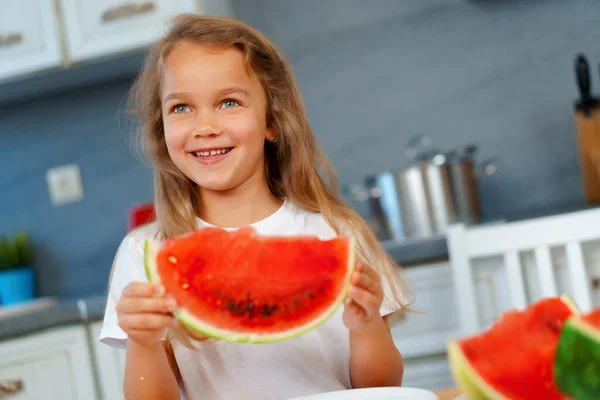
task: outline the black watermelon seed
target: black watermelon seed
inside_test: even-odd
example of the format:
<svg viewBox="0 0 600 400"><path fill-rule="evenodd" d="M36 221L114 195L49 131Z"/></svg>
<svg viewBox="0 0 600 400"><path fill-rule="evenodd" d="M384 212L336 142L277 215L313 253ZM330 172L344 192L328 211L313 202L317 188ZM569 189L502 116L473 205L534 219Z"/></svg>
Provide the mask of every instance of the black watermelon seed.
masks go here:
<svg viewBox="0 0 600 400"><path fill-rule="evenodd" d="M242 315L243 316L246 310L246 306L245 302L241 301L237 304L238 311L239 310L240 315Z"/></svg>
<svg viewBox="0 0 600 400"><path fill-rule="evenodd" d="M228 308L232 313L236 314L238 311L237 305L233 299L229 299L228 302Z"/></svg>
<svg viewBox="0 0 600 400"><path fill-rule="evenodd" d="M261 307L260 312L261 315L266 317L271 315L271 308L266 304L265 304Z"/></svg>
<svg viewBox="0 0 600 400"><path fill-rule="evenodd" d="M251 317L253 314L254 305L253 301L249 301L247 305L247 309Z"/></svg>
<svg viewBox="0 0 600 400"><path fill-rule="evenodd" d="M307 291L307 296L309 299L313 299L314 297L313 293L309 291L308 293Z"/></svg>
<svg viewBox="0 0 600 400"><path fill-rule="evenodd" d="M560 333L561 329L558 322L552 321L548 321L548 327L555 333Z"/></svg>
<svg viewBox="0 0 600 400"><path fill-rule="evenodd" d="M300 307L301 305L301 303L299 299L295 298L294 301L295 308L296 307Z"/></svg>

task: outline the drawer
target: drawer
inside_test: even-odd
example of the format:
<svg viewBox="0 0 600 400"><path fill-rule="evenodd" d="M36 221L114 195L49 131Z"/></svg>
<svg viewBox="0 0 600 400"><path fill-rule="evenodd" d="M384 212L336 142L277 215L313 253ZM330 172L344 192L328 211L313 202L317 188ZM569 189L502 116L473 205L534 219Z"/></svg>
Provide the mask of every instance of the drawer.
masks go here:
<svg viewBox="0 0 600 400"><path fill-rule="evenodd" d="M447 340L454 338L459 329L459 324L454 291L454 287L450 267L447 262L405 268L405 272L414 295L414 302L413 307L423 313L408 313L400 319L393 316L390 320L391 330L395 343L405 358L434 354L444 353Z"/></svg>
<svg viewBox="0 0 600 400"><path fill-rule="evenodd" d="M145 47L158 39L165 31L166 24L169 18L176 14L186 12L196 12L198 9L196 0L151 0L147 1L109 0L100 1L92 0L60 0L63 17L64 28L66 33L68 54L71 61L81 61Z"/></svg>
<svg viewBox="0 0 600 400"><path fill-rule="evenodd" d="M2 0L0 10L0 81L61 65L62 54L58 20L57 20L53 1L45 0Z"/></svg>

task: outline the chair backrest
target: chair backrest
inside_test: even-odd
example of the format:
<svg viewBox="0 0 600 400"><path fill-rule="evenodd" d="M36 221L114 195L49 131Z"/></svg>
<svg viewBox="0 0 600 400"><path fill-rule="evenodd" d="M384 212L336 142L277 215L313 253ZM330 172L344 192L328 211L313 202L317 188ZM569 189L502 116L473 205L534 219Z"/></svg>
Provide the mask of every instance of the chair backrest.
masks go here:
<svg viewBox="0 0 600 400"><path fill-rule="evenodd" d="M585 266L582 244L600 239L600 208L582 211L547 217L521 221L468 227L458 223L448 228L447 236L450 262L452 269L461 328L463 335L473 334L483 329L478 312L478 299L476 295L474 275L475 259L496 256L502 257L508 283L508 295L512 308L523 309L528 305L526 281L524 277L520 254L525 251L533 251L535 262L535 269L542 297L556 296L564 293L558 293L556 276L553 269L551 249L557 246L564 246L572 297L583 313L592 310L592 289L591 280Z"/></svg>

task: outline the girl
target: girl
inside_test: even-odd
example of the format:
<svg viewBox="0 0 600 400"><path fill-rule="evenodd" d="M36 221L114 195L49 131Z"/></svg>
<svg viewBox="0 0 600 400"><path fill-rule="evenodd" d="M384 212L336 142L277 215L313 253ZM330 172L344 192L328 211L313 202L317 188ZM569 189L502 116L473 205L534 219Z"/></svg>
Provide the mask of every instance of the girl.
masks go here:
<svg viewBox="0 0 600 400"><path fill-rule="evenodd" d="M349 388L402 385L403 361L392 340L386 316L405 307L403 283L390 260L364 222L337 195L335 175L312 135L298 88L288 63L262 34L235 20L191 15L177 16L165 37L154 45L132 89L132 110L140 121L140 139L155 169L155 202L157 221L130 233L122 242L113 267L101 342L126 349L124 392L127 399L179 399L182 393L187 399L281 399ZM148 284L143 271L141 243L147 237L170 238L208 225L232 229L248 225L265 235L315 235L325 240L344 233L357 236L360 262L353 277L349 300L339 312L318 328L299 337L270 345L248 345L205 340L179 325L170 313L177 305L161 288Z"/></svg>

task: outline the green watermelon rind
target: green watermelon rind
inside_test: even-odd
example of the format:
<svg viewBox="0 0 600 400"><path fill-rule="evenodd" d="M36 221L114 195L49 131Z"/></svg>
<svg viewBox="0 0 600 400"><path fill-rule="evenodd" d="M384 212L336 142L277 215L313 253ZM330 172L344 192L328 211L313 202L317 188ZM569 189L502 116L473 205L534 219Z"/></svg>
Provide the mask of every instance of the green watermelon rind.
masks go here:
<svg viewBox="0 0 600 400"><path fill-rule="evenodd" d="M469 363L459 345L459 340L450 340L447 345L447 352L452 374L456 383L461 389L468 399L473 400L511 400L493 388L489 383L485 381ZM567 295L563 295L559 297L571 310L574 316L580 316L579 309L573 300Z"/></svg>
<svg viewBox="0 0 600 400"><path fill-rule="evenodd" d="M600 329L596 328L585 321L579 315L568 319L561 332L553 370L555 383L563 393L577 399L586 400L598 399L600 390ZM596 364L591 377L587 376L584 367ZM587 380L592 379L596 381L591 383ZM590 357L583 361L581 357ZM576 353L580 358L574 357ZM575 347L579 349L574 351Z"/></svg>
<svg viewBox="0 0 600 400"><path fill-rule="evenodd" d="M482 378L479 375L471 366L460 348L458 341L452 340L448 342L447 351L451 369L455 382L469 400L510 400L497 391Z"/></svg>
<svg viewBox="0 0 600 400"><path fill-rule="evenodd" d="M201 321L184 308L179 308L173 311L173 315L184 324L195 331L208 337L231 342L242 343L262 344L271 343L287 340L301 335L321 325L337 312L347 298L348 293L351 283L351 278L354 268L356 260L355 251L355 237L349 237L348 249L349 248L347 272L344 279L345 283L337 298L327 310L322 313L320 317L313 319L312 321L293 330L289 330L282 333L258 334L243 334L213 327ZM159 242L154 240L146 239L144 246L144 265L147 278L149 283L160 283L156 261L156 255L160 246Z"/></svg>
<svg viewBox="0 0 600 400"><path fill-rule="evenodd" d="M159 247L159 242L154 240L146 239L144 245L144 267L147 279L149 283L154 284L160 284L160 278L158 274L157 266L156 261L156 255L158 251Z"/></svg>

